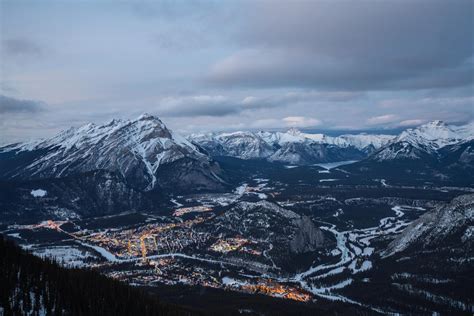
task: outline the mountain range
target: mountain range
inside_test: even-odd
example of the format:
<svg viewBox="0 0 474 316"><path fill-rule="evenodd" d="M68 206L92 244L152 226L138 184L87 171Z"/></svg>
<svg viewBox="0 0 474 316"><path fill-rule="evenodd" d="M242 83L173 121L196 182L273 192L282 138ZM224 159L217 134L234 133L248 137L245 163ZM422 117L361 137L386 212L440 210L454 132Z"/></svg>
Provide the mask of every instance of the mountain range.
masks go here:
<svg viewBox="0 0 474 316"><path fill-rule="evenodd" d="M474 123L460 126L448 125L441 121L435 121L404 131L398 135L369 134L343 135L335 137L319 134L304 133L293 128L285 132L255 132L243 131L228 133L192 134L186 138L169 130L158 117L145 114L133 120L114 120L102 125L88 124L78 128L71 128L49 139L9 145L0 148L0 179L22 181L65 177L99 171L109 172L124 180L129 187L139 191L194 190L220 191L226 186L225 171L215 162L214 157L229 156L247 160L257 159L286 164L303 165L350 160L359 161L345 167L354 172L377 173L383 175L390 171L406 173L428 173L440 179L454 173L472 172L474 156Z"/></svg>
<svg viewBox="0 0 474 316"><path fill-rule="evenodd" d="M433 121L418 127L407 129L398 135L368 134L350 134L334 137L322 134L314 134L304 133L293 128L285 132L245 132L194 134L188 136L188 140L202 147L212 156L228 156L244 159L262 159L267 161L293 165L308 165L331 162L344 161L358 161L343 167L346 171L366 176L392 178L414 178L429 181L433 179L451 182L458 181L469 184L474 173L474 123L459 126L447 124L441 121Z"/></svg>
<svg viewBox="0 0 474 316"><path fill-rule="evenodd" d="M387 143L395 137L391 135L371 135L367 134L349 135L344 135L333 137L322 134L308 134L293 128L285 132L245 132L196 134L189 135L187 139L201 146L213 156L230 156L245 159L264 159L274 162L303 165L324 162L361 159Z"/></svg>
<svg viewBox="0 0 474 316"><path fill-rule="evenodd" d="M68 217L110 214L123 211L137 211L155 208L164 200L162 195L198 192L221 192L228 189L240 179L233 179L236 170L231 170L235 164L218 164L219 156L231 156L248 161L257 160L272 164L311 165L319 163L352 160L358 161L338 168L359 178L401 180L415 180L423 182L443 181L446 185L455 184L471 185L474 177L474 124L459 126L448 125L440 121L434 121L413 129L407 129L397 136L367 134L332 136L304 133L292 128L285 132L246 132L195 134L185 138L169 130L161 120L154 116L145 114L133 120L113 120L102 125L88 124L81 127L69 129L49 139L9 145L0 148L0 181L2 201L2 213L5 217L20 219L25 208L32 210L29 215L41 218L46 214L54 214ZM39 199L29 193L39 187L49 193L45 198Z"/></svg>
<svg viewBox="0 0 474 316"><path fill-rule="evenodd" d="M474 177L474 123L461 126L450 126L441 121L434 121L412 129L408 129L374 152L361 161L344 167L348 171L373 176L400 179L421 179L428 182L441 181L466 185L471 185Z"/></svg>

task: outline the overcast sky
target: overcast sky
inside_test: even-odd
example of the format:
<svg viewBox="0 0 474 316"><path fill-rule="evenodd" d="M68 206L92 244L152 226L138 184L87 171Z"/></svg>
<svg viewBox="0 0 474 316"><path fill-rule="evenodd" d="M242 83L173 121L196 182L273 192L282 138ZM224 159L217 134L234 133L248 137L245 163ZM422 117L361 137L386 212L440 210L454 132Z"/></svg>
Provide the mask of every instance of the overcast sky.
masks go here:
<svg viewBox="0 0 474 316"><path fill-rule="evenodd" d="M322 130L374 130L408 127L435 119L457 124L474 120L474 1L453 0L395 1L175 1L47 1L0 0L0 143L51 136L60 130L90 122L100 123L113 118L132 118L144 112L157 115L171 128L183 133L214 130L307 128Z"/></svg>

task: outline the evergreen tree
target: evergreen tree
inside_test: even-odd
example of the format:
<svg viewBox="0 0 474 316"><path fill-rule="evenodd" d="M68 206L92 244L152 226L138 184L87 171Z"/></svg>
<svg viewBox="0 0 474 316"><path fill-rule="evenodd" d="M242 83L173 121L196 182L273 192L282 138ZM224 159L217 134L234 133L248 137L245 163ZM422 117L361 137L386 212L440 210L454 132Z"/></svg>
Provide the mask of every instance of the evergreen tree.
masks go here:
<svg viewBox="0 0 474 316"><path fill-rule="evenodd" d="M6 240L0 233L0 283L2 284L0 294L0 303L5 316L30 314L38 316L42 309L49 315L99 315L103 316L112 315L170 315L174 316L193 315L198 313L176 306L161 303L158 298L139 289L131 287L123 283L106 277L94 271L85 269L69 269L63 268L53 261L36 257L26 252L17 246L11 241Z"/></svg>

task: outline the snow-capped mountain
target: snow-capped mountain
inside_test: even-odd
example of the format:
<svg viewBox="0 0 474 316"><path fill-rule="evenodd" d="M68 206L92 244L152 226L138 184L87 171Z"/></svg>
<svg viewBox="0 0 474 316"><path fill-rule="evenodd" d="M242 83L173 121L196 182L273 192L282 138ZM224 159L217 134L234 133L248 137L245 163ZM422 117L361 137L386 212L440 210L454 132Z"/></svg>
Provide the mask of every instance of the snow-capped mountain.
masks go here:
<svg viewBox="0 0 474 316"><path fill-rule="evenodd" d="M118 173L131 185L142 190L150 190L171 185L179 188L190 185L203 188L216 188L222 184L220 168L209 156L187 140L167 128L160 119L152 115L144 114L136 119L124 121L120 120L114 120L102 125L88 124L78 128L71 128L50 139L21 144L10 145L0 149L0 177L8 179L32 179L57 178L97 170L105 170ZM170 168L174 170L174 175L170 176Z"/></svg>
<svg viewBox="0 0 474 316"><path fill-rule="evenodd" d="M266 131L254 132L213 133L205 134L193 134L188 137L190 141L195 143L207 150L212 156L230 156L245 159L266 159L270 161L295 164L307 164L345 160L360 159L364 157L369 153L389 142L395 136L387 135L372 135L366 134L350 135L344 135L333 137L322 134L313 134L305 133L293 128L285 132L270 132Z"/></svg>
<svg viewBox="0 0 474 316"><path fill-rule="evenodd" d="M470 140L474 138L474 124L469 124L462 126L450 126L441 121L433 121L413 129L408 129L404 131L394 139L373 154L369 158L375 161L381 161L405 159L416 160L416 159L437 158L439 150L444 147Z"/></svg>
<svg viewBox="0 0 474 316"><path fill-rule="evenodd" d="M434 180L441 180L447 183L452 183L471 185L474 174L474 124L459 126L448 125L440 121L434 121L412 129L408 129L404 131L384 146L374 152L366 158L356 163L343 167L348 171L371 176L375 178L380 177L403 180L432 182Z"/></svg>
<svg viewBox="0 0 474 316"><path fill-rule="evenodd" d="M318 134L304 133L294 128L292 128L285 132L259 132L258 134L269 143L282 145L288 143L313 143L333 145L343 148L351 147L362 150L372 147L376 149L380 148L394 138L394 135L372 134L363 133L359 134L346 134L334 137L323 134Z"/></svg>
<svg viewBox="0 0 474 316"><path fill-rule="evenodd" d="M268 142L256 133L239 131L238 132L224 133L192 134L187 139L203 148L212 156L229 156L244 159L265 159L272 155L274 150Z"/></svg>
<svg viewBox="0 0 474 316"><path fill-rule="evenodd" d="M353 147L367 152L371 150L380 148L394 138L394 135L374 134L368 134L364 133L358 134L346 134L334 137L329 136L322 134L306 134L302 134L307 138L314 140L320 143L334 145L342 148Z"/></svg>
<svg viewBox="0 0 474 316"><path fill-rule="evenodd" d="M450 168L454 167L457 165L462 165L474 169L474 140L468 140L452 145L446 146L439 150L439 154L441 155L441 160L444 164Z"/></svg>
<svg viewBox="0 0 474 316"><path fill-rule="evenodd" d="M437 207L433 210L426 213L412 223L393 241L389 245L382 255L386 256L390 256L396 253L404 251L416 245L426 248L437 248L454 244L454 247L460 248L465 247L472 248L473 244L474 226L474 194L456 197L451 203Z"/></svg>

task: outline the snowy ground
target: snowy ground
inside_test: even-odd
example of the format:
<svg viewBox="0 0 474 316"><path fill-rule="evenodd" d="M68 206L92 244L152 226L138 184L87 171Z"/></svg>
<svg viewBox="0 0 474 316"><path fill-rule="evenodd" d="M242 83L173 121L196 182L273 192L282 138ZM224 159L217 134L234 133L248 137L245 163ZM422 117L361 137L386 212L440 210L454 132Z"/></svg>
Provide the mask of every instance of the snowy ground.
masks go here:
<svg viewBox="0 0 474 316"><path fill-rule="evenodd" d="M42 189L35 189L30 192L33 197L45 197L47 195L47 191Z"/></svg>
<svg viewBox="0 0 474 316"><path fill-rule="evenodd" d="M195 262L196 266L201 263L229 267L230 272L237 267L242 271L253 271L256 277L271 279L280 283L290 284L313 294L315 298L321 298L361 305L350 298L341 295L340 290L354 283L355 275L373 268L373 259L375 250L371 242L376 237L399 232L410 223L405 219L405 211L413 208L408 206L396 206L392 208L394 215L380 219L377 226L361 229L339 231L336 225L322 222L321 229L333 235L336 241L335 249L328 249L328 253L334 260L321 264L315 264L306 270L293 275L283 277L278 273L270 272L260 267L253 267L249 262L228 260L224 257L218 257L180 252L172 252L146 256L150 260L169 258ZM108 264L131 263L135 262L139 265L142 261L141 256L130 258L124 258L115 254L106 247L70 234L78 246L33 247L32 251L35 255L52 258L68 266L76 267L87 266L87 259L102 257ZM248 183L241 183L232 193L222 194L210 194L196 195L192 197L175 197L169 201L179 208L190 202L208 205L226 205L235 202L244 197L256 196L261 200L268 199L273 188L269 186L269 179L256 178ZM242 281L225 276L220 280L223 287L250 279L242 273ZM66 233L53 222L45 222L40 225ZM330 164L321 164L328 170L344 164L353 163L348 161ZM277 267L268 253L271 248L261 254L273 262L273 268L277 271ZM337 217L344 213L342 209L335 209L333 216ZM321 179L320 182L337 181L337 179ZM325 199L336 201L331 196ZM385 181L381 181L382 185L386 185ZM21 237L12 234L12 237Z"/></svg>
<svg viewBox="0 0 474 316"><path fill-rule="evenodd" d="M30 249L34 255L38 256L38 257L54 259L56 261L60 264L67 267L84 267L88 265L86 259L93 259L96 257L89 252L72 246L51 246L47 247L43 247L35 248Z"/></svg>
<svg viewBox="0 0 474 316"><path fill-rule="evenodd" d="M357 160L349 160L347 161L343 161L327 163L321 163L315 164L313 165L318 166L328 170L336 168L340 166L351 164L357 162Z"/></svg>
<svg viewBox="0 0 474 316"><path fill-rule="evenodd" d="M333 277L346 271L350 271L352 275L372 269L372 264L371 257L374 252L374 248L370 247L372 239L380 236L399 232L410 223L403 219L404 214L403 210L413 209L413 207L405 206L396 206L391 209L396 213L392 216L381 219L378 226L362 229L357 229L345 231L337 231L335 225L324 226L320 228L333 234L336 240L336 248L331 253L339 256L339 261L332 264L324 264L310 267L308 270L295 275L290 281L299 283L303 288L317 296L332 300L337 300L352 303L358 303L337 293L338 290L352 284L352 279L348 278L337 283L323 282L328 285L319 287L314 285L312 281L321 281L328 277Z"/></svg>

